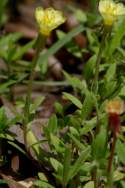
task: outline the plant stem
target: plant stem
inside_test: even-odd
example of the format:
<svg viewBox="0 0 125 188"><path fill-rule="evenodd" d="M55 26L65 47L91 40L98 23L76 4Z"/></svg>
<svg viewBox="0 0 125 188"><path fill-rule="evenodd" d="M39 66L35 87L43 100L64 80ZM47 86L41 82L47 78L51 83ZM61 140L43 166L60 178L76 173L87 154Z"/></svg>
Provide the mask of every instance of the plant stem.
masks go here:
<svg viewBox="0 0 125 188"><path fill-rule="evenodd" d="M8 80L12 79L11 78L12 72L10 62L6 61L6 63L8 71ZM14 101L13 90L13 86L11 86L13 85L9 86L9 96L8 96L10 101Z"/></svg>
<svg viewBox="0 0 125 188"><path fill-rule="evenodd" d="M107 172L108 177L107 180L108 178L108 183L110 187L111 188L113 187L112 182L112 167L114 155L116 142L117 136L116 138L116 133L113 133L113 138L111 139L113 139L111 147L111 150L108 163Z"/></svg>
<svg viewBox="0 0 125 188"><path fill-rule="evenodd" d="M111 149L109 160L108 165L107 171L110 173L112 169L112 165L114 154L116 142L116 133L115 135L114 133L113 138Z"/></svg>
<svg viewBox="0 0 125 188"><path fill-rule="evenodd" d="M92 171L92 179L94 182L94 188L98 188L97 179L97 167L95 167Z"/></svg>
<svg viewBox="0 0 125 188"><path fill-rule="evenodd" d="M91 86L93 92L96 94L98 93L98 82L99 72L99 68L101 60L103 50L105 42L106 37L108 33L107 28L104 28L103 34L99 49L97 56L97 57L95 65L95 72L94 79L92 84L92 88ZM94 182L94 188L98 188L97 172L97 167L93 169L92 172L92 179ZM97 114L97 123L95 133L95 138L97 135L100 131L100 119L98 110L96 110Z"/></svg>
<svg viewBox="0 0 125 188"><path fill-rule="evenodd" d="M35 45L36 49L36 53L32 61L30 73L28 85L26 98L24 110L24 118L23 122L24 130L24 143L27 150L27 133L28 129L27 131L28 124L30 120L30 107L31 101L32 87L34 78L34 74L37 63L37 62L39 55L39 54L44 47L45 46L46 38L44 36L40 35L39 35L36 41Z"/></svg>
<svg viewBox="0 0 125 188"><path fill-rule="evenodd" d="M99 49L96 61L95 66L95 74L94 79L92 85L92 89L96 95L98 92L98 85L99 71L99 67L101 60L103 50L105 42L106 37L109 31L108 31L106 27L104 27L103 35L102 38Z"/></svg>
<svg viewBox="0 0 125 188"><path fill-rule="evenodd" d="M97 135L100 131L100 116L98 110L97 113L97 120L96 123L97 121L96 125L95 136L96 138Z"/></svg>
<svg viewBox="0 0 125 188"><path fill-rule="evenodd" d="M66 188L66 184L65 186L63 183L62 188Z"/></svg>

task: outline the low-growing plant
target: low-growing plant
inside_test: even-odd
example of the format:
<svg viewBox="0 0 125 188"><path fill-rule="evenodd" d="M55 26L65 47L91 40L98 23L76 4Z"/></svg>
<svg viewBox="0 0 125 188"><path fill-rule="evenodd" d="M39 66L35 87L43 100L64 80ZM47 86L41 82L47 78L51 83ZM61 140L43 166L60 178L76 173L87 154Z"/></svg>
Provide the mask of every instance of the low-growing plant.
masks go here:
<svg viewBox="0 0 125 188"><path fill-rule="evenodd" d="M26 151L25 153L29 158L33 157L31 150L33 150L35 155L34 160L36 159L41 169L38 174L38 179L34 184L40 188L86 188L125 188L125 171L124 167L125 163L125 151L124 124L125 120L124 113L125 85L124 66L125 49L124 51L125 19L125 8L123 4L115 2L111 0L101 0L97 6L97 1L93 1L93 7L98 7L100 17L92 7L91 17L89 12L84 13L84 20L82 24L67 34L61 31L57 32L59 40L49 49L45 52L40 53L44 49L47 37L49 37L51 31L67 20L61 12L50 8L45 9L37 8L35 14L39 29L37 41L33 41L22 47L16 47L17 42L20 38L20 34L10 34L0 39L0 54L7 66L7 71L8 77L6 78L7 82L0 87L9 88L14 84L24 79L28 74L21 76L11 79L15 74L11 66L12 62L18 61L29 48L34 46L36 53L29 67L29 78L25 104L23 104L24 113L23 118L17 114L15 118L9 121L3 108L0 109L0 132L1 144L6 135L10 136L7 129L10 125L15 124L17 119L22 123L25 147ZM66 81L72 92L63 92L63 103L55 102L55 114L52 114L47 123L41 128L42 140L38 140L31 128L35 112L38 107L44 99L44 97L37 98L33 104L32 99L32 89L34 78L34 74L37 63L40 68L41 74L45 74L47 70L47 59L65 45L68 52L80 59L87 55L89 56L84 65L80 77L75 76L63 71ZM72 38L83 30L88 42L86 49L82 50L75 44ZM14 144L14 137L5 139ZM80 15L72 9L76 16ZM94 19L91 19L92 15Z"/></svg>
<svg viewBox="0 0 125 188"><path fill-rule="evenodd" d="M84 188L95 187L93 188L102 187L124 187L124 173L122 167L124 163L123 157L124 153L124 129L121 125L121 122L124 122L124 115L122 119L120 116L124 111L124 96L123 92L124 78L123 74L121 74L122 60L123 57L119 49L123 50L120 42L124 35L124 16L120 21L116 22L119 16L124 15L125 7L121 4L117 4L112 1L100 1L99 6L99 10L103 18L104 22L101 34L92 33L90 28L85 29L90 45L90 49L86 49L87 51L91 49L91 57L85 65L84 67L83 78L80 79L65 72L63 72L69 84L73 89L73 93L71 94L64 92L63 95L64 99L70 101L67 107L58 103L54 104L57 111L56 115L52 115L47 125L44 126L43 130L47 147L48 157L44 156L49 164L54 181L50 184L52 176L51 179L43 173L39 173L39 180L35 183L40 187L60 187L64 188L69 187L75 188L86 187ZM75 109L73 113L67 114L66 110L68 107ZM102 37L100 42L98 37ZM51 48L47 53L51 53Z"/></svg>

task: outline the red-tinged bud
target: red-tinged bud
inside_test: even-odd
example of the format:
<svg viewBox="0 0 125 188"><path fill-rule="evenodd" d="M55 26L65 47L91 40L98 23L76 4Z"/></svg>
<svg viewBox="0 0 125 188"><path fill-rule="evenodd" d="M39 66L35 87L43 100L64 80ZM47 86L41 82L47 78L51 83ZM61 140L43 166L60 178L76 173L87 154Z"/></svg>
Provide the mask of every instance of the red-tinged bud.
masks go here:
<svg viewBox="0 0 125 188"><path fill-rule="evenodd" d="M120 132L121 122L120 118L120 114L122 114L124 110L124 102L120 99L115 99L108 101L106 104L106 112L108 113L109 119L109 129L115 134L119 133Z"/></svg>
<svg viewBox="0 0 125 188"><path fill-rule="evenodd" d="M115 113L110 113L109 116L109 127L111 131L115 133L119 133L121 128L121 126L120 115L119 115Z"/></svg>

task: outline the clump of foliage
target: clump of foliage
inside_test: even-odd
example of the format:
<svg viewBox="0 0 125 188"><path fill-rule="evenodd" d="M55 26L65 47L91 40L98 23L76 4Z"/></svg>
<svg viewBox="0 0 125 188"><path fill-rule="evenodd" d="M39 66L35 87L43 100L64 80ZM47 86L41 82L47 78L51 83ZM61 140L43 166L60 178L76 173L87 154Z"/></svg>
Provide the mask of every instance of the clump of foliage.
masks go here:
<svg viewBox="0 0 125 188"><path fill-rule="evenodd" d="M24 135L25 153L28 157L32 157L31 149L34 151L35 159L41 168L38 174L38 179L35 183L36 186L42 188L60 188L90 188L107 187L112 188L116 187L125 188L125 158L124 117L125 82L124 69L124 60L125 54L124 45L125 27L124 6L111 0L105 0L99 2L99 10L102 17L94 11L92 13L79 11L76 16L80 22L80 26L67 33L58 31L59 40L49 49L46 52L40 53L44 47L46 40L51 31L56 28L55 21L60 21L62 17L58 20L51 16L55 13L53 9L48 9L44 11L43 9L37 9L37 19L40 29L40 33L36 42L33 41L22 47L17 44L21 34L7 35L0 39L0 47L2 51L0 55L7 67L6 75L3 79L5 83L0 86L1 91L8 90L8 93L12 95L12 86L24 80L29 73L30 76L26 101L23 105L24 109L24 114L23 118L16 112L16 117L9 121L7 120L5 112L1 107L0 114L0 129L1 141L3 138L14 143L14 139L8 131L8 127L19 121L22 123ZM35 111L44 99L43 97L38 99L32 104L31 96L33 81L33 74L38 63L42 75L47 71L47 59L65 45L67 50L75 56L82 58L88 53L90 58L84 63L83 70L81 77L79 78L64 71L64 75L69 86L72 87L72 93L64 92L62 94L67 103L63 105L58 102L55 103L56 113L51 116L48 122L42 128L41 134L43 135L43 139L39 141L35 136L31 128L32 122L34 117ZM30 66L28 65L24 71L15 75L11 62L17 63L21 58L28 48L32 47L35 43L36 54ZM71 39L83 30L89 43L85 50L80 50L77 45ZM67 112L69 108L73 108L73 113ZM63 19L57 26L64 22L64 16ZM45 32L49 26L49 33ZM82 23L81 16L84 18ZM52 18L52 22L48 21ZM27 73L27 69L31 70ZM46 13L48 16L46 20ZM42 26L44 26L44 32Z"/></svg>

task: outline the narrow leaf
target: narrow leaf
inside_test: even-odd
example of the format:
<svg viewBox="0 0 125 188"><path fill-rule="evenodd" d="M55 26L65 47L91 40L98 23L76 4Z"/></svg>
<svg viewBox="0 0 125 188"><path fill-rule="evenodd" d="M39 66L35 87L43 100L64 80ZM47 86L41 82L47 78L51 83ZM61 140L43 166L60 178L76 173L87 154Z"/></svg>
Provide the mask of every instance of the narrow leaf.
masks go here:
<svg viewBox="0 0 125 188"><path fill-rule="evenodd" d="M43 75L46 71L48 58L52 55L54 54L62 47L66 44L74 37L84 30L84 26L81 25L75 28L71 31L65 36L63 37L54 44L51 48L47 50L47 52L41 54L38 60L38 64L40 65L41 72Z"/></svg>
<svg viewBox="0 0 125 188"><path fill-rule="evenodd" d="M93 55L86 63L84 67L84 76L86 80L91 78L93 75L95 64L97 57L97 55Z"/></svg>
<svg viewBox="0 0 125 188"><path fill-rule="evenodd" d="M35 42L35 40L33 40L31 41L22 47L19 47L21 48L17 51L16 52L12 58L13 61L20 59L27 51L28 49L32 48Z"/></svg>
<svg viewBox="0 0 125 188"><path fill-rule="evenodd" d="M84 188L94 188L94 181L89 181L89 182L85 184Z"/></svg>
<svg viewBox="0 0 125 188"><path fill-rule="evenodd" d="M84 119L88 118L92 111L94 104L92 94L89 92L87 92L84 102L82 106L82 111L81 115L82 119Z"/></svg>
<svg viewBox="0 0 125 188"><path fill-rule="evenodd" d="M111 56L113 52L114 52L116 48L120 47L121 43L120 45L121 40L125 34L124 30L125 32L125 23L124 25L125 20L123 18L123 21L117 26L117 30L115 31L115 35L113 37L109 47L109 55Z"/></svg>
<svg viewBox="0 0 125 188"><path fill-rule="evenodd" d="M82 104L80 100L79 100L74 96L68 93L64 92L63 93L64 98L68 99L69 100L76 106L80 109L82 108Z"/></svg>
<svg viewBox="0 0 125 188"><path fill-rule="evenodd" d="M116 143L116 152L118 156L120 161L125 165L125 143L123 143L118 139Z"/></svg>
<svg viewBox="0 0 125 188"><path fill-rule="evenodd" d="M64 159L63 172L63 182L65 185L66 186L68 182L68 177L70 169L71 155L71 147L70 146L66 146L65 151Z"/></svg>
<svg viewBox="0 0 125 188"><path fill-rule="evenodd" d="M84 150L76 161L74 165L72 166L70 170L69 177L68 177L70 181L74 176L76 176L79 171L80 171L81 167L86 159L87 159L90 152L90 147L89 147L85 150Z"/></svg>
<svg viewBox="0 0 125 188"><path fill-rule="evenodd" d="M49 120L48 127L49 132L54 134L57 130L57 118L55 114L53 114L50 118Z"/></svg>

